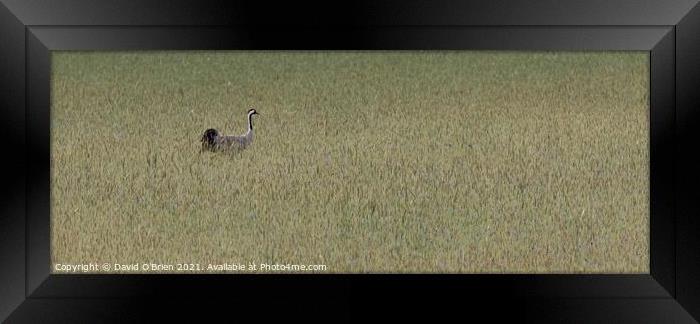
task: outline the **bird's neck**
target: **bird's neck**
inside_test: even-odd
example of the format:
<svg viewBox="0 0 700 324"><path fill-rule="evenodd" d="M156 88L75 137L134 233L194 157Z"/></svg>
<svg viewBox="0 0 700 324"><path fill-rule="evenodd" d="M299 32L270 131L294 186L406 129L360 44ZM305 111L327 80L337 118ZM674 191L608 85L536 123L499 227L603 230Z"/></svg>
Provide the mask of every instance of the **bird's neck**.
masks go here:
<svg viewBox="0 0 700 324"><path fill-rule="evenodd" d="M248 117L248 128L247 133L251 133L253 131L252 114L249 114Z"/></svg>

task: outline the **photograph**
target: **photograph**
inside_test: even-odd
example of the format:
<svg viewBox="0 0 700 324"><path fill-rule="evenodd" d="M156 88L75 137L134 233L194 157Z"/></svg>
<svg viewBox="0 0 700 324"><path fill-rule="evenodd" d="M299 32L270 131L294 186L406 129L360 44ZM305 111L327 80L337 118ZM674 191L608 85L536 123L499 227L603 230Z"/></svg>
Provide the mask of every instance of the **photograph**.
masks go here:
<svg viewBox="0 0 700 324"><path fill-rule="evenodd" d="M386 274L411 273L643 274L650 272L650 57L648 51L308 51L78 51L50 52L50 249L52 274L117 273L296 273Z"/></svg>
<svg viewBox="0 0 700 324"><path fill-rule="evenodd" d="M427 316L434 320L487 318L496 323L699 323L700 305L700 156L696 155L700 128L700 0L522 1L358 1L329 4L294 2L275 4L256 1L176 1L164 6L147 1L81 0L0 0L0 129L5 167L0 205L0 323L222 322L331 319L335 322Z"/></svg>

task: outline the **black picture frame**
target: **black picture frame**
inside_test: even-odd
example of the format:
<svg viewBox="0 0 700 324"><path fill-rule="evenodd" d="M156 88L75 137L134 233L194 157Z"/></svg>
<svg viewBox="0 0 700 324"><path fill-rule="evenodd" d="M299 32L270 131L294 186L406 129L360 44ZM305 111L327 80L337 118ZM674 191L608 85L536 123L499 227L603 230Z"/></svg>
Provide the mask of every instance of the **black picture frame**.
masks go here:
<svg viewBox="0 0 700 324"><path fill-rule="evenodd" d="M267 309L261 316L315 316L326 313L344 318L360 316L370 310L399 315L437 307L433 315L456 310L468 319L478 313L496 318L516 316L524 321L551 322L610 322L691 323L700 318L700 176L695 140L700 135L700 8L697 1L563 1L421 1L351 2L337 4L194 1L176 0L159 5L158 1L74 0L0 0L0 135L4 143L0 235L0 319L12 323L115 322L138 319L188 315L187 310L232 318L232 313L245 314L251 307ZM429 50L433 49L510 50L641 50L650 52L650 236L650 274L594 275L575 274L519 275L388 275L58 275L49 273L49 112L50 50L156 50L160 49L294 49Z"/></svg>

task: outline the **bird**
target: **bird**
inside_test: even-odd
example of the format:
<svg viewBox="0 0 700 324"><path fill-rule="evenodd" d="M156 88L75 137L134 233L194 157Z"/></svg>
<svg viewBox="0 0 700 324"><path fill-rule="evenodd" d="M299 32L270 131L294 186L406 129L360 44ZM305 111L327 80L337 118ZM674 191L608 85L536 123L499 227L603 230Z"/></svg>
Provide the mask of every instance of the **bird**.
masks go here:
<svg viewBox="0 0 700 324"><path fill-rule="evenodd" d="M253 115L259 115L255 109L250 109L247 114L248 126L246 133L239 135L221 135L215 128L210 128L205 131L201 138L202 146L202 150L217 151L232 149L243 150L252 144L254 138L253 127Z"/></svg>

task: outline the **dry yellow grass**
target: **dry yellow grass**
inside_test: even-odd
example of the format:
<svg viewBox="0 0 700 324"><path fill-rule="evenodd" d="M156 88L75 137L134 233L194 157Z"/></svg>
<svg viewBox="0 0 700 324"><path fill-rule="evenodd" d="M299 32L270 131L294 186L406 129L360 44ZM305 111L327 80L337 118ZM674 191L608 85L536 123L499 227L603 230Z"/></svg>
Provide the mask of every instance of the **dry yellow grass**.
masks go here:
<svg viewBox="0 0 700 324"><path fill-rule="evenodd" d="M442 272L474 273L645 273L649 271L648 53L437 52L57 52L52 55L52 262L61 264L98 263L198 263L202 265L228 263L326 264L329 272L352 273ZM241 133L247 108L257 108L255 145L240 154L199 153L199 136L210 126L228 133Z"/></svg>

